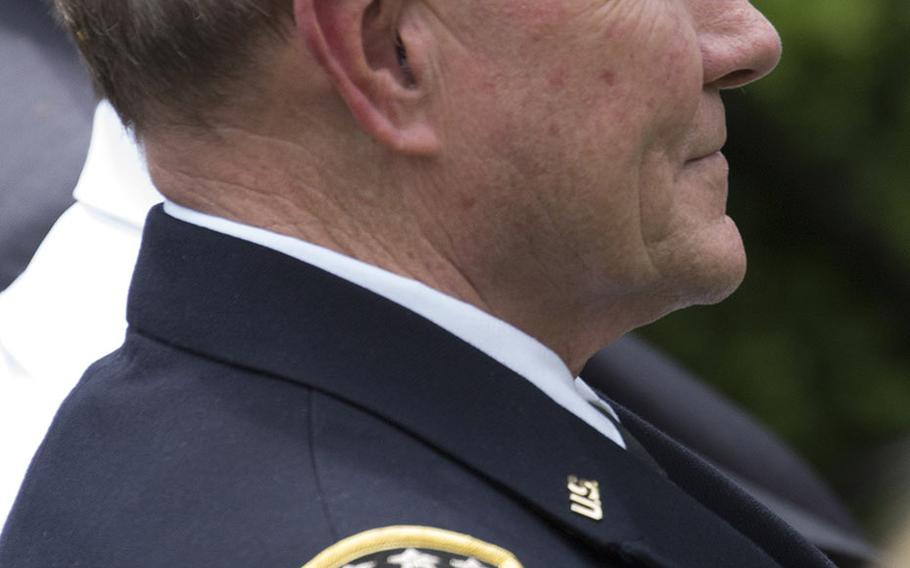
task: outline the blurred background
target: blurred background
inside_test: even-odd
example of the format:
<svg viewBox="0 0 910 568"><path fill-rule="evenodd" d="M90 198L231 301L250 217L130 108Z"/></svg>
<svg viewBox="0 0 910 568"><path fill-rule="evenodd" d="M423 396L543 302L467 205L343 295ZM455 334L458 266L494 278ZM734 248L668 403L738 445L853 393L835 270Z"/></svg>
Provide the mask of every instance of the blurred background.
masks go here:
<svg viewBox="0 0 910 568"><path fill-rule="evenodd" d="M756 85L727 96L731 139L725 151L733 168L729 208L744 237L750 257L750 272L743 287L723 305L682 311L641 332L731 398L745 406L806 456L844 497L875 540L881 543L910 507L910 169L910 10L902 0L753 0L782 32L785 59L774 75Z"/></svg>

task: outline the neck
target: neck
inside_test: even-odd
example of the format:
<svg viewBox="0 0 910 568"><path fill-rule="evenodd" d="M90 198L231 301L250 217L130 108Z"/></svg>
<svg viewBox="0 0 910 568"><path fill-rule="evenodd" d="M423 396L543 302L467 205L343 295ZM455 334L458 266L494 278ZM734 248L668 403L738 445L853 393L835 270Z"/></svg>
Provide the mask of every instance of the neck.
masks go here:
<svg viewBox="0 0 910 568"><path fill-rule="evenodd" d="M150 171L158 189L171 201L192 209L314 243L422 283L475 306L518 327L555 351L575 374L595 351L633 327L624 303L604 301L596 309L566 293L558 282L534 272L541 267L510 250L500 251L481 228L486 224L470 217L470 207L452 195L464 187L446 191L412 173L394 169L394 157L379 154L384 150L373 144L355 145L350 152L340 152L324 142L304 145L235 128L221 128L205 140L174 139L146 141ZM381 172L363 164L387 163ZM327 180L325 172L346 172ZM605 320L612 322L611 327L597 324Z"/></svg>
<svg viewBox="0 0 910 568"><path fill-rule="evenodd" d="M438 245L421 214L423 205L410 197L420 193L377 176L374 168L364 168L357 163L389 163L388 157L375 155L380 149L374 146L343 153L308 144L304 147L295 143L238 129L218 129L212 139L197 141L180 139L145 141L150 171L157 187L169 200L195 210L310 242L418 281L489 312L493 310L455 262L446 247ZM325 180L325 171L342 171L348 175Z"/></svg>

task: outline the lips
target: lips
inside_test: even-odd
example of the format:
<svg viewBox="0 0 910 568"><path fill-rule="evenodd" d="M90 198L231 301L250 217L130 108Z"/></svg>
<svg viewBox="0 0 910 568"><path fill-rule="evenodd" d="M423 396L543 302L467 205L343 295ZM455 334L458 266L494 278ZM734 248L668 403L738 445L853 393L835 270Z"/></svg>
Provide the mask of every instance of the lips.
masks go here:
<svg viewBox="0 0 910 568"><path fill-rule="evenodd" d="M719 150L715 150L714 152L710 152L702 156L696 158L692 158L686 161L687 166L710 160L714 160L719 159L724 157L723 153Z"/></svg>
<svg viewBox="0 0 910 568"><path fill-rule="evenodd" d="M726 125L722 119L702 121L692 127L683 148L688 155L686 163L696 162L719 154L726 144L728 137Z"/></svg>
<svg viewBox="0 0 910 568"><path fill-rule="evenodd" d="M716 150L689 160L688 159L687 163L692 163L710 159L722 158L724 156L720 150Z"/></svg>
<svg viewBox="0 0 910 568"><path fill-rule="evenodd" d="M683 168L688 171L693 172L709 172L728 171L729 164L724 154L720 151L715 151L711 153L690 159L684 164Z"/></svg>
<svg viewBox="0 0 910 568"><path fill-rule="evenodd" d="M706 150L697 152L693 157L686 160L686 164L689 164L711 158L723 157L722 150L724 143L711 146L706 146Z"/></svg>

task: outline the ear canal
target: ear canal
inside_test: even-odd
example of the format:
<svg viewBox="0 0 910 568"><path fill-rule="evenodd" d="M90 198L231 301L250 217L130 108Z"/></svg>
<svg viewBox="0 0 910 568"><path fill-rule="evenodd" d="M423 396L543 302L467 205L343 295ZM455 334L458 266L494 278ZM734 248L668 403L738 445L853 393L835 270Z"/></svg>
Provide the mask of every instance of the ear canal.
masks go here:
<svg viewBox="0 0 910 568"><path fill-rule="evenodd" d="M416 84L414 76L409 64L408 59L407 51L400 34L396 34L395 46L397 62L404 76L408 86L412 86Z"/></svg>

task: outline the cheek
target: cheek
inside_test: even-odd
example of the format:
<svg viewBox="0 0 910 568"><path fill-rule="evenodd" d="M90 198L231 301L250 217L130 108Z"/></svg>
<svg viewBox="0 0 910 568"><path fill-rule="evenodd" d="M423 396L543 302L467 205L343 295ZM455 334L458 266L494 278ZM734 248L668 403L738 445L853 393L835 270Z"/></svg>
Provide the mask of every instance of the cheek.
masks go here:
<svg viewBox="0 0 910 568"><path fill-rule="evenodd" d="M644 244L648 246L666 239L675 230L678 201L679 196L675 193L675 172L665 152L656 150L646 154L643 158L639 168L641 173L638 188L641 238Z"/></svg>
<svg viewBox="0 0 910 568"><path fill-rule="evenodd" d="M704 88L703 84L704 74L701 53L694 30L681 18L673 18L666 24L661 43L648 64L638 66L641 74L638 78L635 98L642 102L649 115L648 120L652 129L651 135L657 143L675 144L691 130Z"/></svg>

